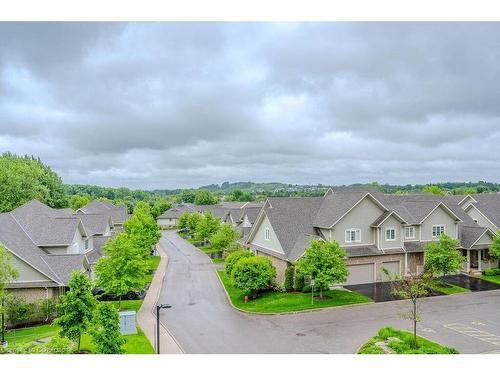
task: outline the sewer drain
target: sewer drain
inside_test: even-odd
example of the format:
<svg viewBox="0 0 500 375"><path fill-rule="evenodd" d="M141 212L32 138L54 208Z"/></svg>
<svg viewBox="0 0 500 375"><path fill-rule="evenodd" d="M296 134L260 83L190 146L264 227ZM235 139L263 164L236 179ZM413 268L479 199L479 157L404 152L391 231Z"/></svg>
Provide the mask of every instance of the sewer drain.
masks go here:
<svg viewBox="0 0 500 375"><path fill-rule="evenodd" d="M302 333L296 333L296 336L306 336L306 334Z"/></svg>

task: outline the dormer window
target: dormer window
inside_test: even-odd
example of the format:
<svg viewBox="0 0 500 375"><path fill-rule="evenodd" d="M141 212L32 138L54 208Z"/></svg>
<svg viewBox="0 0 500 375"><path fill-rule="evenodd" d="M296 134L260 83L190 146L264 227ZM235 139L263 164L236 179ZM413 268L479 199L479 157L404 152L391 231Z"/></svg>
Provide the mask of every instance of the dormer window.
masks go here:
<svg viewBox="0 0 500 375"><path fill-rule="evenodd" d="M432 237L436 238L442 235L443 234L445 234L445 226L443 225L434 225L432 228Z"/></svg>
<svg viewBox="0 0 500 375"><path fill-rule="evenodd" d="M360 229L349 229L345 231L345 241L346 243L361 242L361 233Z"/></svg>
<svg viewBox="0 0 500 375"><path fill-rule="evenodd" d="M386 241L395 241L396 239L396 230L393 228L389 228L385 230L386 235L385 237Z"/></svg>

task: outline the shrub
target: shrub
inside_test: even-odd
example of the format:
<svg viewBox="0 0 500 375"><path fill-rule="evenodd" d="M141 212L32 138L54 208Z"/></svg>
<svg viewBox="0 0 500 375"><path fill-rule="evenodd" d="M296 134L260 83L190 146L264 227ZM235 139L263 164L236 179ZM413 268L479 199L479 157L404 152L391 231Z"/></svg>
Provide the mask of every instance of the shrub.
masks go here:
<svg viewBox="0 0 500 375"><path fill-rule="evenodd" d="M285 271L285 276L284 287L287 292L290 292L294 290L294 281L295 267L292 265L288 265L288 266Z"/></svg>
<svg viewBox="0 0 500 375"><path fill-rule="evenodd" d="M228 278L230 278L231 277L231 273L234 266L240 259L244 258L253 257L254 255L250 252L246 250L239 250L241 251L236 251L228 255L225 261L225 268Z"/></svg>
<svg viewBox="0 0 500 375"><path fill-rule="evenodd" d="M312 287L309 283L308 285L304 285L302 289L300 290L304 293L311 293L312 289Z"/></svg>
<svg viewBox="0 0 500 375"><path fill-rule="evenodd" d="M57 315L57 299L44 299L33 302L27 302L20 297L10 294L8 294L5 303L6 320L8 327L13 328L28 325L35 323L52 321Z"/></svg>
<svg viewBox="0 0 500 375"><path fill-rule="evenodd" d="M489 276L495 276L500 275L500 268L492 268L484 270L484 275Z"/></svg>
<svg viewBox="0 0 500 375"><path fill-rule="evenodd" d="M54 336L48 343L41 344L34 342L28 342L28 343L11 347L5 348L5 353L22 354L69 354L73 353L74 347L73 343L69 339L58 336Z"/></svg>
<svg viewBox="0 0 500 375"><path fill-rule="evenodd" d="M302 291L305 286L305 279L304 275L300 274L301 273L296 273L295 278L295 282L294 287L295 291Z"/></svg>
<svg viewBox="0 0 500 375"><path fill-rule="evenodd" d="M234 266L231 273L231 282L234 287L243 291L247 295L254 295L261 290L270 286L272 283L276 275L276 269L268 258L259 256L240 259Z"/></svg>

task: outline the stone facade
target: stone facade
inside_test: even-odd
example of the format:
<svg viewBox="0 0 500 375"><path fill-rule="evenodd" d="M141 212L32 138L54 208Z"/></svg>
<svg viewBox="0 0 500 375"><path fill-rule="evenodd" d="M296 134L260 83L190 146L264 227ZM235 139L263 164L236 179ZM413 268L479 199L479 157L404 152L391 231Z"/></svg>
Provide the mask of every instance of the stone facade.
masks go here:
<svg viewBox="0 0 500 375"><path fill-rule="evenodd" d="M14 295L23 299L27 302L32 302L43 299L50 299L59 297L60 293L60 288L56 287L47 287L49 288L41 287L34 287L32 288L17 288L7 289L7 293L8 292Z"/></svg>
<svg viewBox="0 0 500 375"><path fill-rule="evenodd" d="M285 277L285 271L288 265L288 262L275 257L269 255L259 251L256 251L256 255L266 257L270 259L273 265L276 269L276 281L278 285L279 285L283 284Z"/></svg>

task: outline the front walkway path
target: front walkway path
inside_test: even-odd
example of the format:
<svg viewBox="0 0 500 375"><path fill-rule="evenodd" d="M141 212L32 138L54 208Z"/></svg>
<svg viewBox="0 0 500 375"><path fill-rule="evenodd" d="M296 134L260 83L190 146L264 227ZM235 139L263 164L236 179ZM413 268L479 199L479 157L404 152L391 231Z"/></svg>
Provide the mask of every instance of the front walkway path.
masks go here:
<svg viewBox="0 0 500 375"><path fill-rule="evenodd" d="M162 313L161 318L180 344L186 353L354 353L359 346L377 333L380 328L387 325L402 329L411 330L411 321L401 319L401 314L409 309L409 301L385 302L286 315L256 315L239 312L230 306L215 271L216 267L206 255L180 237L173 231L165 231L160 242L169 257L169 264L160 301L172 304L173 308ZM478 337L465 334L463 330L454 329L458 324L479 329L492 335L500 337L500 291L479 292L424 298L421 303L423 322L419 324L418 333L427 338L458 349L462 353L482 353L498 351L498 343L482 340Z"/></svg>
<svg viewBox="0 0 500 375"><path fill-rule="evenodd" d="M156 340L156 305L159 298L168 264L168 259L164 250L159 243L157 247L161 260L155 274L142 305L137 315L137 320L139 325L153 346L156 348L155 344ZM164 325L160 321L160 354L180 354L184 352Z"/></svg>

